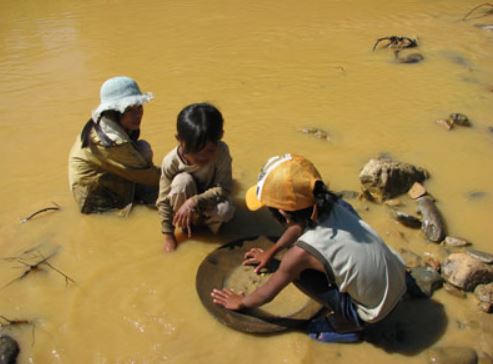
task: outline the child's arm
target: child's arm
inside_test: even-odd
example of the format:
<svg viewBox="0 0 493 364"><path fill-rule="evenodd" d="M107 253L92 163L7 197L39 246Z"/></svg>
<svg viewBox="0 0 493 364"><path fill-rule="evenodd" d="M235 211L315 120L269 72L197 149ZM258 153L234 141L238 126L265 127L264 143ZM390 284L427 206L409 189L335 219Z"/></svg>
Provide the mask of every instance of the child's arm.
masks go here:
<svg viewBox="0 0 493 364"><path fill-rule="evenodd" d="M261 269L265 267L276 253L294 243L303 232L304 230L304 224L298 223L290 223L286 229L281 236L272 247L265 251L259 248L253 248L245 254L243 265L251 265L258 264L255 269L255 273L259 273Z"/></svg>
<svg viewBox="0 0 493 364"><path fill-rule="evenodd" d="M284 255L279 268L267 281L264 285L256 289L255 291L248 295L241 293L238 294L226 288L220 289L214 289L211 293L213 302L226 308L232 310L240 310L246 308L253 308L258 307L270 301L285 287L291 282L299 277L300 272L307 267L306 253L300 248L295 246Z"/></svg>

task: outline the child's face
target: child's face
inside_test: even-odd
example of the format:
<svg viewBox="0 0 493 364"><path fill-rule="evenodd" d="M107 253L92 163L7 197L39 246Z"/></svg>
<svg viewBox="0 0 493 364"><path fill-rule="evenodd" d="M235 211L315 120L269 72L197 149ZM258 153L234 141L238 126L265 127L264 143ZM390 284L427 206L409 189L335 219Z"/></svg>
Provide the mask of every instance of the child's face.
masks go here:
<svg viewBox="0 0 493 364"><path fill-rule="evenodd" d="M201 151L194 153L183 153L183 156L188 164L195 165L203 166L209 164L215 157L217 150L217 145L209 141ZM182 142L180 145L181 149L184 150L184 146Z"/></svg>
<svg viewBox="0 0 493 364"><path fill-rule="evenodd" d="M123 114L120 122L122 127L127 130L139 130L143 114L143 105L134 105L127 108Z"/></svg>

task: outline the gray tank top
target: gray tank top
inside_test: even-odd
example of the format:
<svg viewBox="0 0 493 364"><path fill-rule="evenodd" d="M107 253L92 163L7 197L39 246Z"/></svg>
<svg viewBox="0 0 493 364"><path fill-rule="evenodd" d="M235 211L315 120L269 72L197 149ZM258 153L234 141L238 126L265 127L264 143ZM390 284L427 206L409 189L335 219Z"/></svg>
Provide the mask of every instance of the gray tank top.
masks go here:
<svg viewBox="0 0 493 364"><path fill-rule="evenodd" d="M321 216L316 227L308 229L301 235L296 244L314 256L324 265L329 281L335 283L340 291L348 293L357 307L359 317L366 322L376 322L384 318L396 305L406 291L405 276L405 267L400 257L388 247L372 228L352 212L338 203L335 203L329 215Z"/></svg>

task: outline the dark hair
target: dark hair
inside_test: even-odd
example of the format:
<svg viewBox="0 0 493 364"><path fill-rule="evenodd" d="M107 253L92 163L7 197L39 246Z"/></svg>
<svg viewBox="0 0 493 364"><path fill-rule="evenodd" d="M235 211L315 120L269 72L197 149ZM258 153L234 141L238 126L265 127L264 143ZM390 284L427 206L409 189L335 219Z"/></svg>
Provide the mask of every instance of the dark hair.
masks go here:
<svg viewBox="0 0 493 364"><path fill-rule="evenodd" d="M99 116L98 120L95 123L92 118L87 121L83 128L81 132L81 136L82 148L88 147L90 140L90 132L94 129L98 135L101 142L105 147L109 147L114 144L112 140L104 133L99 124L100 120L104 117L112 120L120 125L121 119L123 115L122 113L116 110L107 110L102 112ZM138 130L132 131L128 134L131 140L135 141L139 138L140 134L140 129Z"/></svg>
<svg viewBox="0 0 493 364"><path fill-rule="evenodd" d="M179 114L177 120L177 137L183 143L184 153L196 153L203 149L208 142L216 143L222 138L223 130L223 119L219 110L211 104L205 103L197 103L186 106Z"/></svg>
<svg viewBox="0 0 493 364"><path fill-rule="evenodd" d="M330 213L334 204L338 199L339 197L328 189L326 185L321 181L316 181L313 192L319 216ZM285 211L291 221L299 223L306 223L310 228L315 224L311 219L313 212L313 206L304 209L293 211ZM277 220L283 224L286 222L285 219L276 208L269 208L271 212Z"/></svg>

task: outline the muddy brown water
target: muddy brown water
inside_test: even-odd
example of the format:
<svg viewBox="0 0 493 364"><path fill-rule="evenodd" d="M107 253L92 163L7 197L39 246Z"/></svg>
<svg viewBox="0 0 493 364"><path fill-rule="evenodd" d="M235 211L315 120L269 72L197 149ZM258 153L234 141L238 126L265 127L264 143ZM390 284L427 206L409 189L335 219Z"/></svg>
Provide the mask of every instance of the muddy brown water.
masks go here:
<svg viewBox="0 0 493 364"><path fill-rule="evenodd" d="M472 298L460 299L440 290L430 302L417 302L408 308L407 335L388 335L399 344L323 345L298 332L259 337L236 332L215 321L201 305L194 287L196 270L203 258L221 244L244 235L273 234L279 230L265 211L249 215L240 202L247 187L255 182L258 169L270 155L290 151L311 158L334 190L359 190L358 170L371 158L383 153L428 169L433 177L425 185L435 196L452 235L470 240L476 248L492 252L493 170L493 102L493 33L474 26L475 22L493 23L493 15L462 22L465 12L481 2L452 0L379 1L224 1L69 1L45 2L41 1L0 2L0 64L1 158L0 257L15 256L39 244L45 249L60 246L50 263L77 282L67 284L63 276L45 267L0 290L0 314L12 319L30 320L35 324L34 338L30 326L3 327L3 331L17 338L22 348L19 363L252 363L362 363L425 363L427 348L437 345L465 345L493 355L493 316L478 312ZM185 104L206 100L219 106L225 117L225 139L232 151L239 215L218 237L202 234L181 245L176 253L164 255L156 211L137 207L127 219L111 216L83 216L78 213L67 186L67 157L71 144L98 101L99 86L106 78L122 74L133 76L144 90L154 92L156 99L145 107L142 135L154 146L156 164L174 144L175 116ZM437 246L424 240L423 233L397 225L383 206L355 202L363 217L396 249L406 248L420 254L438 251ZM370 51L377 38L389 35L417 36L424 61L418 64L394 64L391 50ZM433 121L458 111L469 116L474 127L445 130ZM21 275L26 266L4 259L0 263L0 286ZM43 214L22 225L18 220L57 201L63 210ZM306 127L328 130L332 142L318 140L297 130ZM403 199L409 212L415 211L414 202Z"/></svg>

